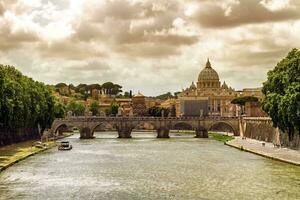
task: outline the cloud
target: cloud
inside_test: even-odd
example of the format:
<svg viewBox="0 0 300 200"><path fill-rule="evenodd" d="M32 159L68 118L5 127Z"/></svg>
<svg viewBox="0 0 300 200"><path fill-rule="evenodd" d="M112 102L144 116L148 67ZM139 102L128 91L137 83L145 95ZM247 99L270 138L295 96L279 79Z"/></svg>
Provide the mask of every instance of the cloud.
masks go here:
<svg viewBox="0 0 300 200"><path fill-rule="evenodd" d="M39 41L39 37L38 36L35 32L21 28L13 28L9 21L0 20L0 51L6 51L20 47L27 44L32 43Z"/></svg>
<svg viewBox="0 0 300 200"><path fill-rule="evenodd" d="M23 73L36 79L48 83L66 82L76 84L81 83L101 83L107 81L116 82L124 86L124 90L142 91L147 95L155 95L169 90L176 91L190 85L191 81L196 81L198 74L204 66L208 56L219 74L222 81L226 80L230 86L240 89L244 87L259 86L261 82L265 80L267 71L273 67L291 48L300 47L300 23L299 12L300 4L298 0L171 0L96 0L80 1L36 0L30 1L18 0L0 1L0 60L6 64L16 65Z"/></svg>
<svg viewBox="0 0 300 200"><path fill-rule="evenodd" d="M77 41L75 41L71 39L59 39L61 40L56 40L48 42L43 42L39 43L38 47L38 51L39 51L41 56L47 59L48 58L57 58L71 60L77 60L93 58L98 57L105 57L106 53L100 49L97 45L93 45L88 43Z"/></svg>
<svg viewBox="0 0 300 200"><path fill-rule="evenodd" d="M0 2L0 16L3 15L5 10L4 11L4 6L2 2Z"/></svg>
<svg viewBox="0 0 300 200"><path fill-rule="evenodd" d="M222 4L216 1L199 3L198 10L190 17L195 21L204 27L213 28L226 28L233 27L241 25L271 22L277 22L289 20L295 20L300 18L300 5L295 3L295 1L291 2L294 5L283 7L279 9L272 10L271 5L272 1L250 0L236 0L234 1L229 1L232 3Z"/></svg>

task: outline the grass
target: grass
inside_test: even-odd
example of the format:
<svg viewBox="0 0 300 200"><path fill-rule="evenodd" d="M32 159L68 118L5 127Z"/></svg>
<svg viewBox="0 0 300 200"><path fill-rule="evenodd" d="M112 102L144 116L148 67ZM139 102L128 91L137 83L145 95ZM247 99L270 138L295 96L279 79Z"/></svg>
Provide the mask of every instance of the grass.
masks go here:
<svg viewBox="0 0 300 200"><path fill-rule="evenodd" d="M232 136L225 135L223 134L210 132L209 134L209 138L211 138L215 140L223 142L227 142L235 138Z"/></svg>
<svg viewBox="0 0 300 200"><path fill-rule="evenodd" d="M23 142L22 142L0 147L0 172L10 166L28 157L45 150L46 149L39 148L32 146L33 144L36 140L31 140ZM47 149L56 146L56 141L50 140L47 142L48 147ZM66 133L56 139L61 139L65 137L67 137L73 134L74 133Z"/></svg>
<svg viewBox="0 0 300 200"><path fill-rule="evenodd" d="M1 172L1 168L5 168L27 157L37 153L43 150L45 149L43 149L34 147L32 145L34 141L33 140L29 140L31 141L22 142L10 145L5 146L0 148L0 170ZM53 141L49 141L51 142L47 142L48 146L51 147L55 145L55 142Z"/></svg>

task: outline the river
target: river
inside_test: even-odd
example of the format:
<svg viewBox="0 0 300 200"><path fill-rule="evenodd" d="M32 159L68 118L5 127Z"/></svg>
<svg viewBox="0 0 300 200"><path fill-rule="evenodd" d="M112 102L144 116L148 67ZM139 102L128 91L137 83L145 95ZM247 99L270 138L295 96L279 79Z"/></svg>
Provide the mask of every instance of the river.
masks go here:
<svg viewBox="0 0 300 200"><path fill-rule="evenodd" d="M191 134L180 136L172 134L170 139L156 139L154 133L133 133L133 139L116 139L116 133L96 133L96 139L86 140L80 140L78 133L66 139L72 143L73 147L72 151L59 151L55 148L46 151L20 162L0 173L0 199L31 199L65 199L97 199L101 200L110 199L130 200L139 199L245 199L251 200L256 199L300 199L300 167L275 161L226 146L221 142L210 139L193 138Z"/></svg>

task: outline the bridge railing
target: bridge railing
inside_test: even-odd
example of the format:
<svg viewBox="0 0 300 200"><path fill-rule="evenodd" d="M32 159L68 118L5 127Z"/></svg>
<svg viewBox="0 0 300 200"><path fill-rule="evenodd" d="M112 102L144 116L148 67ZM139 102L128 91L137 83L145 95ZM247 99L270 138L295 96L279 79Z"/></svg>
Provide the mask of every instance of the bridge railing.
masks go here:
<svg viewBox="0 0 300 200"><path fill-rule="evenodd" d="M164 120L171 121L184 121L203 120L217 120L221 121L223 120L238 119L238 117L225 117L217 116L197 117L149 117L145 116L137 117L125 117L121 116L113 117L109 117L89 116L71 116L73 117L61 118L56 118L57 121L166 121Z"/></svg>

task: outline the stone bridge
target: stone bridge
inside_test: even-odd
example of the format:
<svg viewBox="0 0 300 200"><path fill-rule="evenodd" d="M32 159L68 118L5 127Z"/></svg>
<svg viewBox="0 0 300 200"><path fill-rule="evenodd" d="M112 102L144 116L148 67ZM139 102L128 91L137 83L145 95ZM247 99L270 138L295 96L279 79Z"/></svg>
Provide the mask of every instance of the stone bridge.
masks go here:
<svg viewBox="0 0 300 200"><path fill-rule="evenodd" d="M71 131L75 128L79 129L80 134L80 138L86 139L87 138L93 138L94 132L100 130L117 130L119 138L131 138L131 131L140 129L157 130L157 138L169 138L169 130L195 130L195 137L208 137L208 131L215 131L230 132L235 135L239 135L240 131L239 120L237 117L179 117L181 118L173 117L169 117L165 118L161 117L96 117L90 116L86 117L75 117L61 118L55 119L50 130L51 134L56 135L66 131Z"/></svg>

